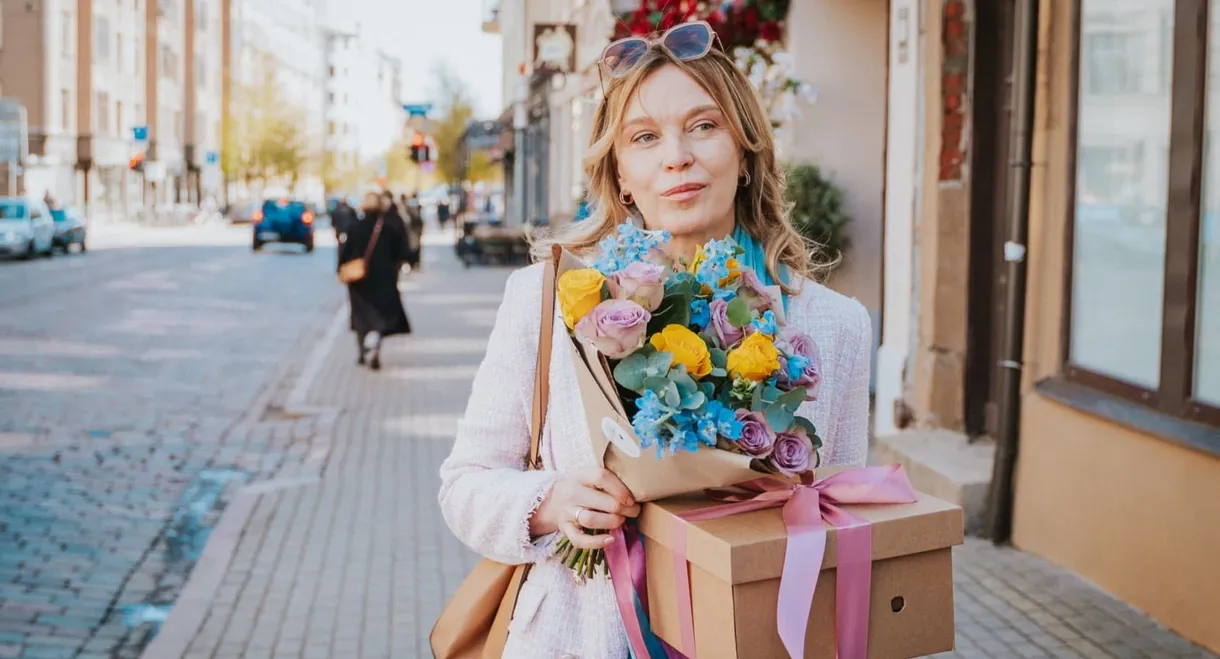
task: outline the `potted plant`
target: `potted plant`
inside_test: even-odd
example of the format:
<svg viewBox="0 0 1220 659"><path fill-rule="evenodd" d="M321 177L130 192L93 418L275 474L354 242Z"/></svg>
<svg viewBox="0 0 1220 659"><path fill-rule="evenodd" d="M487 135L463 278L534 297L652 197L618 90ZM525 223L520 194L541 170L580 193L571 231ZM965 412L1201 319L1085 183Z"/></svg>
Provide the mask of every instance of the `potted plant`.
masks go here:
<svg viewBox="0 0 1220 659"><path fill-rule="evenodd" d="M851 219L844 207L844 192L816 166L809 164L792 164L787 167L785 197L791 207L790 216L794 227L808 240L818 245L828 263L832 264L832 271L841 261L843 253L848 249L850 241L846 231Z"/></svg>

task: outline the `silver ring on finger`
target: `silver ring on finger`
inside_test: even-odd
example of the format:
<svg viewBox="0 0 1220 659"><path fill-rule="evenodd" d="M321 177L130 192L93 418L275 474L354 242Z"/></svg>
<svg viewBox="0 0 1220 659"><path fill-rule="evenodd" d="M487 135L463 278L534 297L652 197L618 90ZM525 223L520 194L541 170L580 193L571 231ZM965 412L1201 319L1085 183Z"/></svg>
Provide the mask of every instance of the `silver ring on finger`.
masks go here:
<svg viewBox="0 0 1220 659"><path fill-rule="evenodd" d="M577 506L575 514L573 520L575 524L579 527L581 527L580 516L585 510L585 507L581 506Z"/></svg>

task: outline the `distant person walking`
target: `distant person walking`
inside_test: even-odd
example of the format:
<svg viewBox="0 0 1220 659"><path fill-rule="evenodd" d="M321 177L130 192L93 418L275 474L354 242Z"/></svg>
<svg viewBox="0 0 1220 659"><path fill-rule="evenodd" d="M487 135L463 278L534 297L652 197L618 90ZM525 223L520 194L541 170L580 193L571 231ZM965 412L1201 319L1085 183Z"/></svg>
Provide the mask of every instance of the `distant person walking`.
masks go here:
<svg viewBox="0 0 1220 659"><path fill-rule="evenodd" d="M348 203L346 199L340 199L331 213L331 219L333 228L338 242L341 248L345 241L349 232L353 229L359 220L356 210ZM342 259L342 250L338 250L338 258Z"/></svg>
<svg viewBox="0 0 1220 659"><path fill-rule="evenodd" d="M442 197L437 206L437 216L439 228L443 231L450 218L450 205L448 197Z"/></svg>
<svg viewBox="0 0 1220 659"><path fill-rule="evenodd" d="M392 213L387 210L382 196L375 192L368 192L361 202L363 218L350 229L340 247L340 265L364 257L366 274L363 279L348 284L350 308L350 328L356 335L359 351L358 363L377 371L381 368L380 353L382 341L388 336L411 333L411 326L399 294L398 285L399 272L406 257L406 226L396 212Z"/></svg>
<svg viewBox="0 0 1220 659"><path fill-rule="evenodd" d="M411 238L411 243L414 247L410 255L408 263L414 271L422 268L422 240L424 229L422 210L418 197L418 193L414 193L403 201L407 215L407 229Z"/></svg>

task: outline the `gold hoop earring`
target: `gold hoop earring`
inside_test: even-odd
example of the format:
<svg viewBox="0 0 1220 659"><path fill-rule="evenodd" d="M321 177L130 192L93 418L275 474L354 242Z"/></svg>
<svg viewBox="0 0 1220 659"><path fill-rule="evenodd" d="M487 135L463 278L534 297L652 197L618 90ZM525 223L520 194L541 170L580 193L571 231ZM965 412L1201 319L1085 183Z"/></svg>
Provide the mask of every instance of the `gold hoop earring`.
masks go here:
<svg viewBox="0 0 1220 659"><path fill-rule="evenodd" d="M620 191L619 196L620 203L624 206L628 207L632 205L634 201L633 196L629 193L625 191Z"/></svg>
<svg viewBox="0 0 1220 659"><path fill-rule="evenodd" d="M751 178L750 174L747 170L744 174L744 183L740 183L742 187L748 187L751 182Z"/></svg>

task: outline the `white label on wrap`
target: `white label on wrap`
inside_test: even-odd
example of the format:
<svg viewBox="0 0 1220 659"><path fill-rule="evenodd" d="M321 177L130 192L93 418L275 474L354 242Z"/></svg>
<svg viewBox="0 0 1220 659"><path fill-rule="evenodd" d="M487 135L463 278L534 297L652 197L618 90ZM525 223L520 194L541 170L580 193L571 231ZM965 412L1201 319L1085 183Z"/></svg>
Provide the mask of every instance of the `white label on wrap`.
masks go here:
<svg viewBox="0 0 1220 659"><path fill-rule="evenodd" d="M623 453L633 458L638 458L641 454L641 450L639 445L632 434L624 430L620 424L610 417L604 417L602 421L602 431L606 438Z"/></svg>

